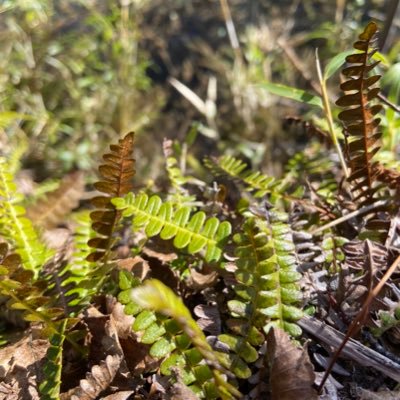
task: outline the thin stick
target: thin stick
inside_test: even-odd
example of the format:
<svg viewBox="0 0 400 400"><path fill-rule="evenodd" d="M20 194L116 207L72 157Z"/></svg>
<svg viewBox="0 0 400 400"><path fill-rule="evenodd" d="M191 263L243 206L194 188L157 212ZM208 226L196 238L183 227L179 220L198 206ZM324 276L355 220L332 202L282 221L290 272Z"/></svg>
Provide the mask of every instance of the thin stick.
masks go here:
<svg viewBox="0 0 400 400"><path fill-rule="evenodd" d="M400 113L400 106L397 105L393 103L386 97L381 93L378 93L377 97L385 104L389 107L393 109L395 112Z"/></svg>
<svg viewBox="0 0 400 400"><path fill-rule="evenodd" d="M388 202L383 200L379 200L379 201L369 205L345 215L318 228L310 232L313 236L314 235L328 229L340 224L351 218L356 217L369 212L377 208L384 206L388 204Z"/></svg>
<svg viewBox="0 0 400 400"><path fill-rule="evenodd" d="M400 255L399 255L372 291L369 292L368 296L363 305L362 308L355 319L350 326L346 335L330 362L329 366L325 372L324 376L318 388L318 392L321 393L324 385L331 372L333 367L341 353L341 352L351 337L358 333L362 326L362 322L368 312L370 304L373 300L379 293L383 287L390 278L397 268L400 263Z"/></svg>

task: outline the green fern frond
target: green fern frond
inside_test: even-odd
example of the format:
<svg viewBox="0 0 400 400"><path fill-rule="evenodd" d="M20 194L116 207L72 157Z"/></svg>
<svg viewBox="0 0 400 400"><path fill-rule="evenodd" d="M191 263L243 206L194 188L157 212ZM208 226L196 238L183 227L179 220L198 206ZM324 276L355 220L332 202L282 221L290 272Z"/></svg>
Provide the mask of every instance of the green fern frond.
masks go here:
<svg viewBox="0 0 400 400"><path fill-rule="evenodd" d="M58 400L60 397L61 380L62 364L63 345L65 338L65 332L67 324L67 320L63 320L58 327L58 331L53 333L52 337L50 339L50 346L47 352L46 359L46 363L43 369L45 380L39 385L40 397L43 400Z"/></svg>
<svg viewBox="0 0 400 400"><path fill-rule="evenodd" d="M88 261L87 257L93 250L88 244L89 240L96 237L96 233L92 228L92 222L90 216L90 211L83 211L74 215L73 219L76 224L74 235L74 250L70 261L60 273L60 278L62 281L62 287L65 288L65 297L67 298L69 307L77 307L78 313L84 305L88 304L92 296L97 290L98 284L102 277L96 280L94 275L99 275L95 263Z"/></svg>
<svg viewBox="0 0 400 400"><path fill-rule="evenodd" d="M297 336L302 332L294 322L301 317L302 313L296 306L301 299L301 293L297 285L300 275L296 270L296 261L291 231L287 223L287 215L276 211L266 211L268 217L264 220L253 217L247 219L242 228L242 232L235 235L234 240L237 245L235 254L238 258L236 262L237 268L235 275L238 283L234 288L236 298L228 302L228 307L233 319L227 321L228 326L233 334L229 335L224 334L219 336L220 340L228 345L235 354L232 359L233 365L241 365L239 378L246 379L252 374L247 364L257 361L258 355L258 348L265 340L265 335L272 326L284 329L293 336Z"/></svg>
<svg viewBox="0 0 400 400"><path fill-rule="evenodd" d="M278 182L272 177L265 175L258 171L249 171L246 163L230 155L226 155L216 160L212 160L207 157L204 161L205 165L217 176L227 176L240 183L244 184L246 191L253 192L254 197L258 198L263 197L267 194L276 192L276 190L280 182Z"/></svg>
<svg viewBox="0 0 400 400"><path fill-rule="evenodd" d="M123 217L128 217L133 216L132 223L132 229L144 228L145 234L149 237L160 235L161 239L166 240L173 239L174 246L179 249L187 248L187 251L191 254L197 253L205 248L205 259L210 262L219 260L222 254L221 246L231 233L231 225L228 221L221 222L215 217L207 219L205 213L201 211L191 215L191 208L187 206L182 207L177 210L174 209L174 204L169 201L163 203L161 199L156 194L150 197L143 193L136 196L132 193L130 193L123 198L116 198L111 201L118 210L123 210Z"/></svg>
<svg viewBox="0 0 400 400"><path fill-rule="evenodd" d="M157 280L150 280L138 287L135 278L129 278L126 272L120 274L120 286L124 291L120 293L119 300L125 304L125 313L136 315L133 330L144 332L140 339L144 343L151 344L150 353L153 357L163 359L160 368L161 373L167 376L171 375L171 368L175 367L179 369L184 383L192 390L202 398L211 399L221 398L226 399L240 398L241 394L230 384L226 380L223 374L227 372L221 364L222 354L215 352L208 343L203 333L191 316L189 311L173 291Z"/></svg>
<svg viewBox="0 0 400 400"><path fill-rule="evenodd" d="M21 204L23 197L17 192L17 188L12 175L9 171L9 167L7 162L4 158L0 158L0 233L14 246L15 250L21 257L23 266L27 269L34 271L36 277L40 269L49 258L51 254L40 241L36 232L30 220L25 217L25 209Z"/></svg>

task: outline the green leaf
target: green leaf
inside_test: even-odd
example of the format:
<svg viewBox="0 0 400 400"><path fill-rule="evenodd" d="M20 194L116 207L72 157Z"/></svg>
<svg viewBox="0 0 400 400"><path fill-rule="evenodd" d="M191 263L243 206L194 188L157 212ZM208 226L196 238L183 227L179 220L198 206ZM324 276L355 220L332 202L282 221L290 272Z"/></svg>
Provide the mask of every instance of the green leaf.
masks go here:
<svg viewBox="0 0 400 400"><path fill-rule="evenodd" d="M167 339L167 338L163 337L154 343L150 349L150 355L153 357L160 358L164 357L173 351L176 347L174 342Z"/></svg>
<svg viewBox="0 0 400 400"><path fill-rule="evenodd" d="M167 358L162 362L160 366L160 370L163 375L169 376L171 373L171 368L174 367L180 366L184 366L186 362L184 355L179 353L173 353L172 355Z"/></svg>
<svg viewBox="0 0 400 400"><path fill-rule="evenodd" d="M339 53L335 56L329 61L324 70L323 78L325 81L329 79L334 73L339 70L342 65L346 62L346 57L354 53L354 50L350 50Z"/></svg>
<svg viewBox="0 0 400 400"><path fill-rule="evenodd" d="M146 329L142 337L141 338L141 342L147 344L152 344L162 336L166 333L166 331L164 327L156 322L154 322Z"/></svg>
<svg viewBox="0 0 400 400"><path fill-rule="evenodd" d="M154 313L154 312L148 310L144 310L138 315L137 315L133 324L133 328L136 332L137 331L143 330L149 327L157 319Z"/></svg>
<svg viewBox="0 0 400 400"><path fill-rule="evenodd" d="M288 98L292 100L318 107L323 109L323 105L321 97L311 94L303 90L287 86L280 84L276 84L268 82L264 82L258 85L258 86L273 94L283 97Z"/></svg>

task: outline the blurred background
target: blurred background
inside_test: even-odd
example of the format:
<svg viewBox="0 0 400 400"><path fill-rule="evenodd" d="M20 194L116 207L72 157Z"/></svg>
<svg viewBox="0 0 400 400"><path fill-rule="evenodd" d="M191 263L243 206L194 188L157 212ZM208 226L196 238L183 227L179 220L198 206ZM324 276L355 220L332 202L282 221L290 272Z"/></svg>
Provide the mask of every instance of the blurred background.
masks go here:
<svg viewBox="0 0 400 400"><path fill-rule="evenodd" d="M264 83L282 84L319 94L320 89L316 73L315 52L317 47L322 66L343 50L349 50L366 23L372 19L378 23L381 33L379 47L383 56L382 71L386 77L382 84L385 95L398 102L400 73L399 40L400 16L398 0L140 0L2 0L0 6L0 135L1 154L21 160L24 168L29 169L38 182L48 176L56 178L77 169L94 173L101 155L110 143L131 129L137 133L136 158L138 162L139 180L154 178L163 167L162 144L164 138L190 143L194 156L193 165L205 155L228 152L250 160L254 167L261 167L268 173L279 174L284 163L303 147L308 138L299 125L288 124L288 117L302 116L323 128L320 110L277 96L259 86ZM338 97L339 73L327 82L332 100ZM397 82L391 93L386 88L393 81Z"/></svg>

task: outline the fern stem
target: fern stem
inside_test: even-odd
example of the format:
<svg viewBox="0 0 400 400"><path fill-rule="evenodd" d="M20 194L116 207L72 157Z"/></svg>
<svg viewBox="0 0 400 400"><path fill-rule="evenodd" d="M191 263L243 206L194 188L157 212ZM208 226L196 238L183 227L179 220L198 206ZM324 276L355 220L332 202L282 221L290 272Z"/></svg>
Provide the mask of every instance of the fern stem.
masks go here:
<svg viewBox="0 0 400 400"><path fill-rule="evenodd" d="M333 119L331 110L329 100L326 84L326 80L324 79L322 74L321 67L318 54L318 48L315 52L317 73L321 87L322 97L325 114L328 124L330 135L333 143L336 148L342 168L347 179L350 175L339 143L334 127Z"/></svg>

